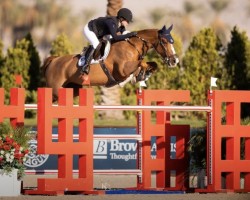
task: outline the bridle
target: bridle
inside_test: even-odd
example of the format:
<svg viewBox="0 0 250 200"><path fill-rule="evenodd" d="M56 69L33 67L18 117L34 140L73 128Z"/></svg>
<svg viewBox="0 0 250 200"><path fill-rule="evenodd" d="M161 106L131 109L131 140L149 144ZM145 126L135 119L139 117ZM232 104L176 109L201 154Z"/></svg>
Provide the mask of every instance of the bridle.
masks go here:
<svg viewBox="0 0 250 200"><path fill-rule="evenodd" d="M159 33L158 37L158 41L156 45L155 45L141 37L137 35L134 37L136 37L142 41L143 43L142 49L142 53L140 53L140 52L134 43L133 43L129 40L127 40L129 43L131 45L136 49L139 55L139 60L143 60L143 59L145 56L147 52L150 47L152 45L155 51L157 51L158 46L161 45L159 46L163 49L164 53L164 55L166 56L162 57L163 62L168 63L169 63L171 57L173 57L177 55L175 54L174 54L170 56L168 56L168 51L164 44L162 37L161 37ZM146 50L144 50L145 48L146 45ZM150 45L148 45L149 43Z"/></svg>
<svg viewBox="0 0 250 200"><path fill-rule="evenodd" d="M177 55L175 54L169 56L168 53L168 51L165 45L163 44L167 44L163 41L163 39L161 35L160 33L158 36L158 42L155 46L154 49L156 50L160 44L160 47L163 49L165 56L162 58L165 63L169 63L171 58L171 57L175 57Z"/></svg>

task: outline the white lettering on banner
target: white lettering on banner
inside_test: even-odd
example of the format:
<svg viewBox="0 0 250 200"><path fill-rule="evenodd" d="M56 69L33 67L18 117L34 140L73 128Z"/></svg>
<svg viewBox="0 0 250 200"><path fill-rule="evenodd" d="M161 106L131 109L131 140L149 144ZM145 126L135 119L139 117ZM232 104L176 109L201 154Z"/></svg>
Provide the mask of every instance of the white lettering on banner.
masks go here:
<svg viewBox="0 0 250 200"><path fill-rule="evenodd" d="M151 148L151 152L155 152L157 150L157 146L156 143L154 143Z"/></svg>
<svg viewBox="0 0 250 200"><path fill-rule="evenodd" d="M137 143L135 142L122 142L125 140L121 140L115 139L113 140L96 140L94 143L94 158L97 159L107 159L107 155L109 154L111 159L118 160L122 160L127 161L137 159L137 155L136 153L134 154L129 153L125 154L117 154L117 152L136 152L137 150ZM171 143L170 145L170 149L171 153L176 152L176 145L175 143ZM157 145L154 141L153 145L152 143L151 152L156 152L157 150ZM152 160L153 159L156 159L156 155L151 155ZM110 143L110 146L107 144Z"/></svg>
<svg viewBox="0 0 250 200"><path fill-rule="evenodd" d="M136 151L137 149L137 144L136 142L132 143L125 142L121 142L118 140L109 140L109 141L111 144L110 151ZM175 143L171 143L170 146L170 151L172 152L176 152L176 145ZM156 143L153 143L151 148L151 152L155 152L157 150L157 146Z"/></svg>
<svg viewBox="0 0 250 200"><path fill-rule="evenodd" d="M25 162L24 163L25 166L33 168L41 166L48 160L49 156L50 155L38 154L37 153L37 141L35 140L30 140L29 145L30 152L29 153Z"/></svg>
<svg viewBox="0 0 250 200"><path fill-rule="evenodd" d="M176 143L170 143L171 150L170 151L172 152L176 152Z"/></svg>
<svg viewBox="0 0 250 200"><path fill-rule="evenodd" d="M137 143L133 142L135 143L119 142L119 140L110 140L111 144L110 152L111 151L136 151L137 147Z"/></svg>
<svg viewBox="0 0 250 200"><path fill-rule="evenodd" d="M107 159L107 140L94 140L94 148L93 146L94 159Z"/></svg>
<svg viewBox="0 0 250 200"><path fill-rule="evenodd" d="M122 154L110 153L111 157L111 159L119 160L123 160L127 162L127 161L132 160L138 159L137 158L137 153L133 154L127 153L129 154Z"/></svg>
<svg viewBox="0 0 250 200"><path fill-rule="evenodd" d="M111 158L109 159L129 161L130 160L136 160L137 158L137 142L135 141L131 142L133 141L128 142L123 140L113 139L114 140L108 139L96 139L92 142L94 142L93 149L94 159L108 159L109 156ZM30 140L30 151L26 161L24 162L25 166L29 167L34 168L38 167L42 165L48 160L49 156L50 155L45 155L37 154L37 142L36 140L32 140L31 142ZM171 153L177 152L176 151L176 146L175 142L170 144L170 149ZM153 142L151 148L151 152L154 154L157 150L157 146L155 142ZM156 159L156 155L150 155L152 159Z"/></svg>
<svg viewBox="0 0 250 200"><path fill-rule="evenodd" d="M107 140L94 140L94 154L106 154L107 152Z"/></svg>

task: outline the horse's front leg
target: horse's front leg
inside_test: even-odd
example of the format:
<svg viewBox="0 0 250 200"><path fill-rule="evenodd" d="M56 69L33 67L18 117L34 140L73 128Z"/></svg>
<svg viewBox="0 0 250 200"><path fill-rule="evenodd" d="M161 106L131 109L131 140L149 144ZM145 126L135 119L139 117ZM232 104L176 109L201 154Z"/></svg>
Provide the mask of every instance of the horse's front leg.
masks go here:
<svg viewBox="0 0 250 200"><path fill-rule="evenodd" d="M153 62L140 62L142 63L140 65L141 69L137 75L136 76L136 81L138 81L147 80L157 68L157 63Z"/></svg>
<svg viewBox="0 0 250 200"><path fill-rule="evenodd" d="M139 64L140 66L140 61L126 61L128 62L120 63L119 67L119 71L120 75L123 80L123 82L120 82L119 85L121 87L123 87L126 83L131 82L132 84L136 83L136 78L135 74L138 74L140 70Z"/></svg>
<svg viewBox="0 0 250 200"><path fill-rule="evenodd" d="M124 77L127 77L131 75L132 74L137 77L140 73L143 73L143 77L146 73L151 73L156 70L157 66L157 63L153 62L135 61L129 61L124 64L123 67L122 73Z"/></svg>
<svg viewBox="0 0 250 200"><path fill-rule="evenodd" d="M140 65L141 61L129 61L125 63L124 64L123 70L122 70L125 77L127 77L131 75L133 73L135 73Z"/></svg>
<svg viewBox="0 0 250 200"><path fill-rule="evenodd" d="M122 88L126 83L128 83L130 80L132 84L135 84L137 82L148 79L151 75L156 69L157 67L157 63L153 62L135 61L133 62L131 61L124 63L122 73L125 78L126 76L126 80L119 84Z"/></svg>

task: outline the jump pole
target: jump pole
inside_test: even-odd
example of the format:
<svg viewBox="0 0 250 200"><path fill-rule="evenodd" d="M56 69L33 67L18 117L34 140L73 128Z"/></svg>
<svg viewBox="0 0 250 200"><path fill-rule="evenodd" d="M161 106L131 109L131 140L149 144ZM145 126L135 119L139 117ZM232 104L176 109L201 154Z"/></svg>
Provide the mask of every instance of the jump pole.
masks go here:
<svg viewBox="0 0 250 200"><path fill-rule="evenodd" d="M128 135L94 135L94 139L130 139L137 140L138 142L138 170L94 170L94 174L123 174L138 175L139 180L137 181L141 182L142 168L142 163L141 159L142 153L141 149L142 147L141 143L142 139L142 120L141 111L149 110L160 111L201 111L212 112L212 107L210 106L142 106L142 101L141 103L139 98L138 103L139 105L130 106L126 105L95 105L92 107L96 110L128 110L137 111L138 113L138 134ZM38 173L47 174L52 174L57 173L57 170L26 170L27 175L28 174L34 174ZM25 104L25 110L37 110L37 104ZM57 139L57 136L53 134L52 138ZM74 136L75 139L77 139L77 136ZM54 104L53 106L59 106L55 104ZM75 105L76 108L79 105Z"/></svg>
<svg viewBox="0 0 250 200"><path fill-rule="evenodd" d="M126 106L114 105L95 105L93 106L94 110L122 110L141 111L149 110L160 111L191 111L189 112L198 111L203 111L210 112L212 111L212 107L210 106L142 106L138 105L132 106L124 105ZM25 104L25 110L37 110L37 104ZM59 106L55 104L54 106ZM78 105L74 105L77 107L78 107Z"/></svg>
<svg viewBox="0 0 250 200"><path fill-rule="evenodd" d="M132 105L95 105L92 107L96 110L126 110L137 111L138 113L138 134L136 135L94 135L94 139L134 139L138 141L138 170L94 170L94 174L135 174L139 175L139 182L141 182L140 179L141 171L142 167L141 156L142 152L141 152L142 130L141 110L142 111L150 110L159 111L191 111L189 112L197 111L201 111L212 112L212 107L210 106L144 106L140 105L141 103L139 98L139 100L138 105L130 106ZM40 173L55 173L58 171L56 170L49 170L39 171L31 170L27 170L28 175L29 174ZM37 110L37 104L25 104L25 110ZM53 106L57 106L59 105L54 104ZM76 108L79 105L75 105ZM54 139L57 136L53 136Z"/></svg>

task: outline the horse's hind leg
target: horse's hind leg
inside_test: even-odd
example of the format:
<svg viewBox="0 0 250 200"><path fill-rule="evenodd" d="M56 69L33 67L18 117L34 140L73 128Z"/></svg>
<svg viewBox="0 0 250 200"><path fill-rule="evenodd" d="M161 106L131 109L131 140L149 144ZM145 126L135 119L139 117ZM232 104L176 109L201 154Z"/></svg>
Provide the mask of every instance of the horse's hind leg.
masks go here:
<svg viewBox="0 0 250 200"><path fill-rule="evenodd" d="M58 100L58 89L60 88L52 88L52 101L55 102Z"/></svg>
<svg viewBox="0 0 250 200"><path fill-rule="evenodd" d="M72 88L67 85L66 87L57 87L52 89L52 94L53 102L56 102L58 99L58 92L59 88ZM79 96L79 89L83 87L82 86L75 84L74 83L73 92L73 97L75 97Z"/></svg>
<svg viewBox="0 0 250 200"><path fill-rule="evenodd" d="M62 88L62 84L57 82L56 84L54 83L52 87L51 85L52 89L52 92L53 102L56 102L58 99L58 94L59 90L58 92L59 88Z"/></svg>
<svg viewBox="0 0 250 200"><path fill-rule="evenodd" d="M73 88L73 97L75 97L79 96L79 89L83 88L81 87L83 86L75 83L69 82L71 83L64 84L63 87L66 88Z"/></svg>

